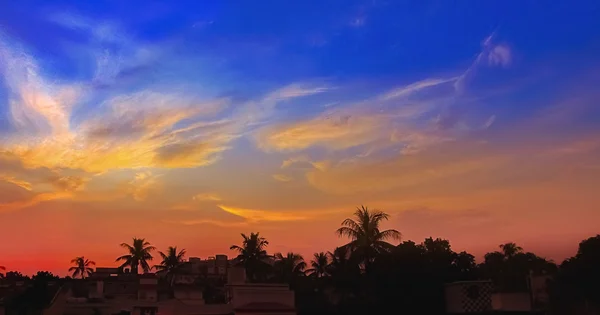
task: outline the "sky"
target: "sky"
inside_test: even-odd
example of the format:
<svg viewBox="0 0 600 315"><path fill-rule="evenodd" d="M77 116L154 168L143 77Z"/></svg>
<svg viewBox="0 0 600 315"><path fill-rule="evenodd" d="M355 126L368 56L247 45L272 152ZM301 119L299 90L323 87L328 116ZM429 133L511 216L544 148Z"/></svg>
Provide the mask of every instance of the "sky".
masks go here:
<svg viewBox="0 0 600 315"><path fill-rule="evenodd" d="M509 240L556 262L574 254L580 240L600 233L600 89L600 3L596 1L339 1L239 1L15 1L3 3L0 15L0 265L29 274L45 269L64 276L72 258L83 255L101 266L115 266L114 258L124 254L119 244L141 236L163 251L170 245L186 249L189 256L234 255L228 247L241 241L240 233L259 232L270 241L269 252L299 252L308 260L314 252L331 250L347 241L334 235L341 222L362 205L391 214L384 227L400 230L405 240L421 241L428 236L448 238L456 251L468 250L478 258Z"/></svg>

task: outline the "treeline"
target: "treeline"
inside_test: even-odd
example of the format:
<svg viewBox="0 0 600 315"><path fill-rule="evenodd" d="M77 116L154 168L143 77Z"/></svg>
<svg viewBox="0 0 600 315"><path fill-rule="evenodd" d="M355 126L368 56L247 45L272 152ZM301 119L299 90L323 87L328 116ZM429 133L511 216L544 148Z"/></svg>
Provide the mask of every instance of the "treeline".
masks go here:
<svg viewBox="0 0 600 315"><path fill-rule="evenodd" d="M258 233L242 234L242 244L230 247L240 254L234 259L238 265L245 267L248 280L258 282L287 282L295 291L299 314L382 314L391 312L406 314L445 314L444 288L446 283L473 280L492 280L497 292L528 292L528 277L533 276L547 276L549 301L544 310L548 314L598 314L600 310L600 234L580 242L578 254L559 265L533 253L525 251L515 243L500 244L497 250L486 254L482 263L477 264L473 255L466 252L454 252L448 240L437 238L428 238L420 243L405 241L393 246L391 242L399 240L401 234L395 230L382 230L380 224L389 218L386 213L361 207L355 212L354 217L344 220L337 232L338 236L348 238L350 243L327 252L320 252L307 259L296 253L277 253L271 256L267 251L269 242Z"/></svg>
<svg viewBox="0 0 600 315"><path fill-rule="evenodd" d="M248 282L287 282L296 293L296 303L299 314L368 314L385 313L392 309L404 314L445 314L444 285L451 282L474 280L492 280L498 292L527 292L529 277L546 275L550 279L548 285L549 302L544 311L548 314L597 314L600 309L600 234L580 242L577 255L558 265L523 249L514 243L501 244L497 250L486 254L482 263L477 264L473 255L466 252L454 252L448 240L437 238L428 238L420 243L409 241L400 242L400 233L394 229L382 230L380 224L389 218L386 213L361 207L354 213L354 217L344 220L336 234L349 240L347 244L327 252L319 252L307 259L294 252L269 254L267 248L270 242L258 233L242 234L241 244L230 247L239 253L234 259L234 264L245 268ZM144 239L134 238L131 244L121 244L127 253L115 259L136 273L141 269L145 272L154 270L163 272L166 276L166 284L172 285L174 276L180 271L185 259L185 250L170 246L165 252L159 251L160 263L152 266L154 247ZM86 278L93 270L94 262L82 256L71 260L73 266L69 270L74 278ZM212 295L223 293L208 284L205 294L207 301L224 301ZM49 273L42 272L33 277L38 280L53 281L57 278ZM5 278L14 280L27 278L17 272L7 272Z"/></svg>

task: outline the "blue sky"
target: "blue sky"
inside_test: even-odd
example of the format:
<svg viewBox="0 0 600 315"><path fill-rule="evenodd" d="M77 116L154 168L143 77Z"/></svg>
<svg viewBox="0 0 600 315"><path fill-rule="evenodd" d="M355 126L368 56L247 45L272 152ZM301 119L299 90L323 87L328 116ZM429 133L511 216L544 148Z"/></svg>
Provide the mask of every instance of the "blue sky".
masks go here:
<svg viewBox="0 0 600 315"><path fill-rule="evenodd" d="M52 1L15 1L4 4L0 13L0 183L0 218L16 225L32 215L31 224L42 226L47 218L62 217L68 234L45 226L63 245L62 253L85 246L78 239L95 239L97 229L78 230L75 226L92 222L96 225L135 222L134 232L170 245L175 242L201 254L229 247L240 231L259 230L284 241L276 249L308 252L341 242L329 233L358 205L365 204L390 212L395 218L392 223L410 239L437 235L450 238L457 247L482 252L503 241L517 241L558 260L576 248L576 242L596 230L591 223L598 218L598 197L591 189L600 179L600 112L597 87L600 65L600 4L596 1L230 1ZM97 262L113 254L110 245L130 236L128 231L97 241ZM23 258L11 244L0 244L10 261L38 268L34 259ZM281 228L302 229L310 225L317 236L298 242ZM199 232L218 236L213 247L188 244ZM16 232L17 243L28 243L28 236L9 229L0 232L3 239ZM556 232L565 219L579 228ZM486 231L487 237L474 240L468 230ZM552 249L540 242L541 234L558 244ZM18 249L38 254L42 244ZM45 261L46 266L57 269L62 262ZM171 233L167 241L157 237Z"/></svg>

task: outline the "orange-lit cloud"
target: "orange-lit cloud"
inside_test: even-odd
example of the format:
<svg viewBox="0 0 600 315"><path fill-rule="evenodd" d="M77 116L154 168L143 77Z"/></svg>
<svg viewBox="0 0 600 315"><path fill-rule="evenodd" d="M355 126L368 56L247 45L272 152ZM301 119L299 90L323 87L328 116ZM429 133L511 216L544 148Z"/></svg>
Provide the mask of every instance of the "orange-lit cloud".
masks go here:
<svg viewBox="0 0 600 315"><path fill-rule="evenodd" d="M4 176L0 175L0 180L13 184L22 188L26 190L31 191L32 189L32 184L26 181L17 179L11 176Z"/></svg>
<svg viewBox="0 0 600 315"><path fill-rule="evenodd" d="M283 174L275 174L273 175L272 175L275 180L281 182L288 182L293 180L293 178L287 175Z"/></svg>

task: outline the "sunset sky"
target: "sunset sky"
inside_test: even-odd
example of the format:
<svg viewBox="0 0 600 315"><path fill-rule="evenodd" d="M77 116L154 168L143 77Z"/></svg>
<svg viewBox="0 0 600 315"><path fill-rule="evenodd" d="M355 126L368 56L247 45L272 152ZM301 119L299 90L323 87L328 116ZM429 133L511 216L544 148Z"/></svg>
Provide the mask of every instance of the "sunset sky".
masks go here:
<svg viewBox="0 0 600 315"><path fill-rule="evenodd" d="M600 233L600 5L598 1L328 1L252 1L41 1L5 1L0 8L0 265L29 274L42 269L65 275L72 257L84 255L105 267L123 253L118 244L141 236L162 250L173 244L187 249L188 256L230 255L229 246L240 242L240 232L260 231L270 242L269 251L297 251L309 259L315 251L327 251L344 242L333 231L362 204L391 214L385 227L399 229L405 238L419 242L428 236L448 238L456 251L467 250L480 257L503 242L514 241L529 250L558 262L575 253L579 240Z"/></svg>

